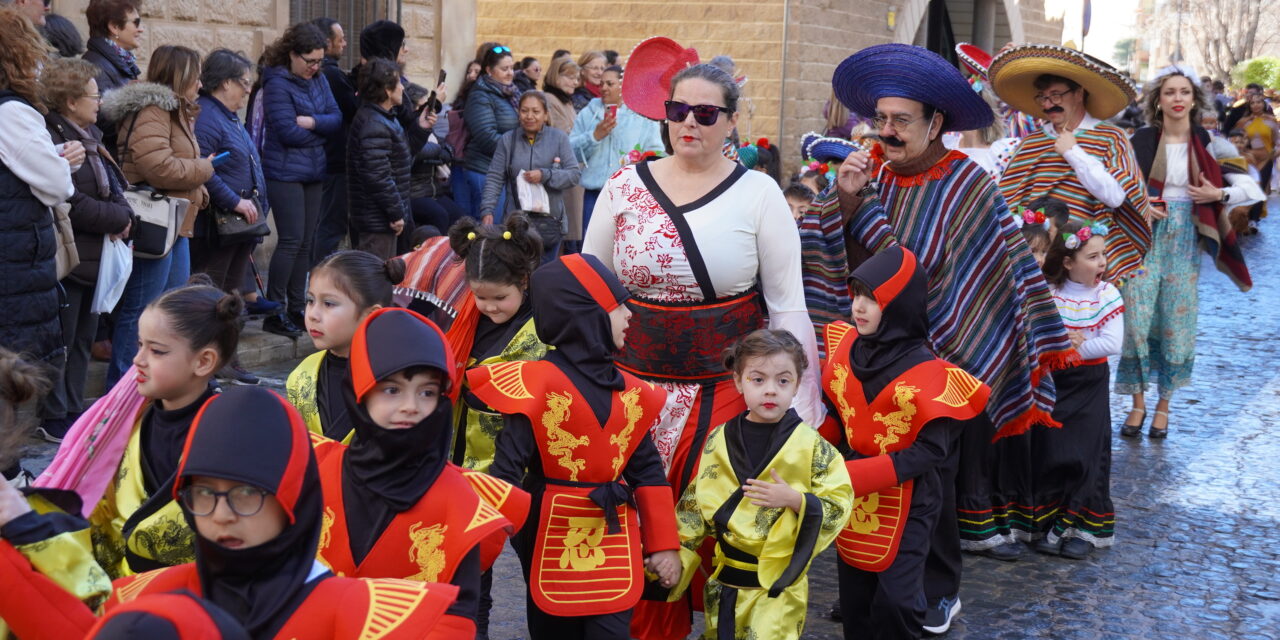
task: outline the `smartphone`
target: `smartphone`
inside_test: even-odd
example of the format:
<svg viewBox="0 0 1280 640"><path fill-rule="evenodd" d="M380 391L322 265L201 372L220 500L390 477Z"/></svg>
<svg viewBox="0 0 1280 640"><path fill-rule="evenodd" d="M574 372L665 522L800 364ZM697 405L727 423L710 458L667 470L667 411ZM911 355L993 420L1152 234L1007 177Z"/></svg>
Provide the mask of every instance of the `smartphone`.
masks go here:
<svg viewBox="0 0 1280 640"><path fill-rule="evenodd" d="M224 163L230 158L231 154L229 151L225 151L215 156L211 161L213 166L216 167Z"/></svg>
<svg viewBox="0 0 1280 640"><path fill-rule="evenodd" d="M439 72L436 85L443 84L446 80L447 76L447 72L445 69L441 69Z"/></svg>
<svg viewBox="0 0 1280 640"><path fill-rule="evenodd" d="M611 118L616 119L617 115L618 105L608 105L606 108L607 117Z"/></svg>
<svg viewBox="0 0 1280 640"><path fill-rule="evenodd" d="M1149 197L1149 202L1153 207L1157 207L1163 210L1166 206L1166 202L1162 198L1158 197Z"/></svg>

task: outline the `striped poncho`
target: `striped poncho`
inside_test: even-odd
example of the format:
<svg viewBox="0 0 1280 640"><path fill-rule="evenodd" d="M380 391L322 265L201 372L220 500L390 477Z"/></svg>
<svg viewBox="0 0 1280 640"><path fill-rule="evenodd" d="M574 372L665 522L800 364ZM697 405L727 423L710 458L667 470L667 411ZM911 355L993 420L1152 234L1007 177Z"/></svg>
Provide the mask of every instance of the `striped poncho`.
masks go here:
<svg viewBox="0 0 1280 640"><path fill-rule="evenodd" d="M802 274L807 310L820 339L825 325L838 321L848 321L851 314L851 298L846 284L849 274L849 268L843 232L842 216L839 208L825 208L811 206L801 219L799 228L802 256ZM819 349L825 349L825 340L818 339ZM825 193L815 199L820 203L824 201Z"/></svg>
<svg viewBox="0 0 1280 640"><path fill-rule="evenodd" d="M915 176L898 176L885 165L878 171L879 197L866 199L848 223L848 238L875 253L897 243L915 252L929 277L928 313L932 346L940 358L958 364L993 390L987 409L996 428L996 438L1022 433L1034 424L1055 424L1050 416L1056 398L1048 371L1065 366L1071 354L1070 345L1048 287L994 182L980 166L958 151L951 151L930 169ZM834 196L821 204L823 210L840 207ZM877 146L872 158L881 157Z"/></svg>
<svg viewBox="0 0 1280 640"><path fill-rule="evenodd" d="M1074 132L1077 143L1085 152L1100 159L1125 192L1125 201L1115 210L1109 209L1085 188L1066 159L1055 150L1055 139L1042 130L1027 136L1005 170L1000 182L1000 189L1005 201L1016 206L1024 206L1043 196L1050 196L1066 204L1073 219L1088 222L1103 220L1113 231L1107 235L1107 280L1120 284L1139 272L1143 258L1151 245L1151 231L1145 215L1149 206L1142 176L1127 137L1119 127L1100 122L1091 127Z"/></svg>

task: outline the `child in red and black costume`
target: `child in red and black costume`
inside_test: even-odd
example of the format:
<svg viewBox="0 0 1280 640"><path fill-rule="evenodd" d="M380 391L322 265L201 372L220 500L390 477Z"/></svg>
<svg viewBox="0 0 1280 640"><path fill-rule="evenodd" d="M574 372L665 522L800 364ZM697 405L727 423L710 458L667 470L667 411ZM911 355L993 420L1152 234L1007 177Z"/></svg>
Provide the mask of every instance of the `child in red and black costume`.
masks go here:
<svg viewBox="0 0 1280 640"><path fill-rule="evenodd" d="M922 635L925 612L925 561L944 509L954 508L954 488L943 481L940 470L959 454L958 443L967 421L983 413L990 390L973 376L934 355L928 344L927 293L926 277L913 253L895 245L866 260L850 277L855 327L837 322L826 327L827 362L822 381L830 416L821 431L844 452L854 494L852 517L838 538L840 599L845 638L918 638Z"/></svg>
<svg viewBox="0 0 1280 640"><path fill-rule="evenodd" d="M496 560L507 538L523 524L529 508L528 493L484 473L467 470L448 462L453 408L447 395L453 385L451 359L444 335L433 323L413 311L388 307L372 312L357 328L350 347L350 375L353 393L346 395L346 413L355 431L350 446L313 434L325 499L324 527L319 546L320 559L339 575L450 583L459 587L459 597L435 631L445 637L474 638L482 574Z"/></svg>
<svg viewBox="0 0 1280 640"><path fill-rule="evenodd" d="M324 506L317 464L303 419L289 403L271 391L256 387L233 387L205 402L190 428L177 469L173 496L181 503L187 523L195 532L195 562L124 577L106 585L110 596L103 609L108 614L125 604L151 595L185 591L208 600L231 616L256 640L302 638L319 640L364 637L406 639L455 638L434 631L457 596L457 587L446 584L336 577L316 559ZM23 640L61 640L84 637L96 622L93 610L38 571L7 541L0 540L0 582L7 589L0 599L0 615Z"/></svg>
<svg viewBox="0 0 1280 640"><path fill-rule="evenodd" d="M540 517L529 521L513 542L521 559L528 585L527 616L532 640L577 638L626 640L632 609L641 597L647 568L668 588L680 581L679 541L672 496L660 458L649 432L665 402L663 390L617 369L613 358L622 344L630 312L623 303L630 296L614 276L593 256L574 254L554 261L533 272L530 293L539 340L554 347L542 361L515 361L472 369L467 376L473 393L504 415L504 428L497 440L497 453L491 472L500 479L523 483L532 495Z"/></svg>

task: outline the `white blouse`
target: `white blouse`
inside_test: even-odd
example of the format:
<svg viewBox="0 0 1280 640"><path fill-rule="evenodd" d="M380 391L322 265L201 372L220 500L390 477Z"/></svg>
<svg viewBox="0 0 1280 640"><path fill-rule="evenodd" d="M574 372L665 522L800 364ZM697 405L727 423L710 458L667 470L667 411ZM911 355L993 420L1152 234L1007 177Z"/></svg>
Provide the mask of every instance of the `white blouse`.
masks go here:
<svg viewBox="0 0 1280 640"><path fill-rule="evenodd" d="M810 363L794 405L804 419L816 427L824 413L818 397L816 336L808 316L803 291L799 234L787 203L776 183L763 172L747 171L735 179L732 175L701 199L680 207L700 251L718 298L744 293L759 281L768 312L770 328L788 330L805 346ZM616 274L627 289L637 296L662 301L699 301L704 299L689 263L676 227L632 165L619 170L602 189L584 237L583 253L595 255Z"/></svg>

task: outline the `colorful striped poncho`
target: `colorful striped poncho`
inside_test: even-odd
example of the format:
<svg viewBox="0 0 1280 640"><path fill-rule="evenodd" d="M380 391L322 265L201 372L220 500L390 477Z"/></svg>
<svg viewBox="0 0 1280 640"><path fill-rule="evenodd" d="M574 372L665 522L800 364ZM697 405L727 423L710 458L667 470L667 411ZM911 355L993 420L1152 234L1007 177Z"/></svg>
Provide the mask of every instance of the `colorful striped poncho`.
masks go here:
<svg viewBox="0 0 1280 640"><path fill-rule="evenodd" d="M1075 134L1078 145L1087 153L1098 158L1117 180L1125 193L1125 201L1115 210L1110 210L1085 188L1066 159L1054 149L1055 139L1041 130L1026 137L1005 170L1000 182L1000 190L1006 202L1016 206L1024 206L1041 196L1051 196L1065 203L1074 219L1091 223L1101 218L1113 231L1107 235L1107 280L1120 284L1140 272L1142 260L1151 244L1151 233L1146 214L1149 207L1143 178L1125 133L1117 127L1104 123L1099 123L1090 128L1077 130Z"/></svg>
<svg viewBox="0 0 1280 640"><path fill-rule="evenodd" d="M825 349L825 341L821 339L823 327L837 321L848 321L851 315L851 299L847 285L849 271L840 208L825 208L811 206L801 219L799 228L802 256L802 275L807 309L819 338L818 342L820 350ZM825 193L815 198L818 203L824 202Z"/></svg>
<svg viewBox="0 0 1280 640"><path fill-rule="evenodd" d="M987 409L996 428L995 438L1023 433L1034 423L1056 425L1050 415L1056 398L1051 377L1045 373L1066 365L1073 352L1046 283L994 182L980 166L958 151L951 151L930 169L915 176L899 176L884 165L879 171L879 197L865 200L848 224L848 237L874 253L898 243L915 252L929 276L929 303L930 339L937 355L964 368L993 389ZM823 211L840 208L836 197L830 197L818 207ZM881 157L877 146L872 157Z"/></svg>

